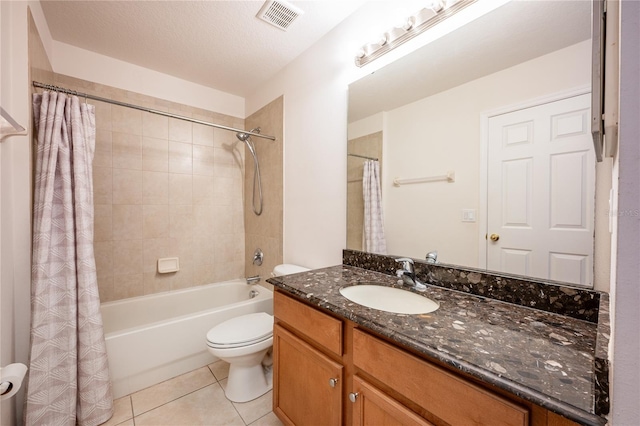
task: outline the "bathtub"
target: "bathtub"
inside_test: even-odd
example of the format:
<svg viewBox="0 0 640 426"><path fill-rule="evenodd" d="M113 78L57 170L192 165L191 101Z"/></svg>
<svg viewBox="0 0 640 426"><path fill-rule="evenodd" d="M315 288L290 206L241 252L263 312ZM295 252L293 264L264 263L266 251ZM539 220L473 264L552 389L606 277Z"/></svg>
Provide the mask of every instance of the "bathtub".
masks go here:
<svg viewBox="0 0 640 426"><path fill-rule="evenodd" d="M110 372L114 398L118 398L213 362L217 359L207 351L206 334L212 327L235 316L258 312L273 314L273 293L264 287L256 285L247 285L245 279L239 279L181 290L103 303L101 307ZM249 297L252 290L259 292L254 298Z"/></svg>

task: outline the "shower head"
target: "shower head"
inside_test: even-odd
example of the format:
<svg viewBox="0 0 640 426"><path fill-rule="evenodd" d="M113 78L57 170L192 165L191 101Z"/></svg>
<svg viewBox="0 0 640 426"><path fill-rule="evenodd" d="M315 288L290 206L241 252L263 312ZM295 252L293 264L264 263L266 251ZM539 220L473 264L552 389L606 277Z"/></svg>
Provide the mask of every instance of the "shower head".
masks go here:
<svg viewBox="0 0 640 426"><path fill-rule="evenodd" d="M247 142L249 139L251 135L249 133L260 133L260 127L256 127L258 128L251 129L250 132L248 133L242 132L240 132L236 133L236 137L241 141L243 142Z"/></svg>

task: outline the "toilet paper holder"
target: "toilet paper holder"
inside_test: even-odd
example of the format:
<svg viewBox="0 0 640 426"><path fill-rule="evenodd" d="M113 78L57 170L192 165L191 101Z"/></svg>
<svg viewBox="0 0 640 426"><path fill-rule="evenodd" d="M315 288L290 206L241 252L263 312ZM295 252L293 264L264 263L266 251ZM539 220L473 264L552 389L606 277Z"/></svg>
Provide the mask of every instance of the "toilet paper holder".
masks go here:
<svg viewBox="0 0 640 426"><path fill-rule="evenodd" d="M21 387L24 378L28 369L25 364L18 363L12 364L0 369L0 399L3 400L10 398L16 394Z"/></svg>
<svg viewBox="0 0 640 426"><path fill-rule="evenodd" d="M13 386L13 383L8 381L5 381L0 383L0 396L8 393L12 390Z"/></svg>

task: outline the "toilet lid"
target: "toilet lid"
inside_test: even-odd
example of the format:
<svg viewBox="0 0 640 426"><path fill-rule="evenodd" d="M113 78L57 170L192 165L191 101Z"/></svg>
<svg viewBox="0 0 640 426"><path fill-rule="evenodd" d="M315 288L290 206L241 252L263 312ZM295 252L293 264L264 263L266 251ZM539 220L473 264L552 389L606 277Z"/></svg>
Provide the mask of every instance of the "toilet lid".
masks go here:
<svg viewBox="0 0 640 426"><path fill-rule="evenodd" d="M207 340L209 344L227 346L231 345L235 346L245 344L250 344L254 342L264 340L272 335L273 331L273 316L263 312L239 316L223 322L212 328L207 334Z"/></svg>

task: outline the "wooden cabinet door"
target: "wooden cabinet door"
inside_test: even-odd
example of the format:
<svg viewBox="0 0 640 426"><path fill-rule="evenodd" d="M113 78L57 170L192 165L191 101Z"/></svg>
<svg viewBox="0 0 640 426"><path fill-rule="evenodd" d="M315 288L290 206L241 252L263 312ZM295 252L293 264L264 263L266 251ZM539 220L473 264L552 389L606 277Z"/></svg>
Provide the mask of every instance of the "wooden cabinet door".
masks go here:
<svg viewBox="0 0 640 426"><path fill-rule="evenodd" d="M273 411L284 423L298 426L311 425L340 425L342 421L342 401L343 367L277 324L274 327L274 380ZM337 378L336 382L330 381Z"/></svg>
<svg viewBox="0 0 640 426"><path fill-rule="evenodd" d="M376 425L393 426L433 426L428 421L402 405L381 391L357 376L353 376L353 393L349 396L355 395L355 401L353 409L353 426L372 426Z"/></svg>

